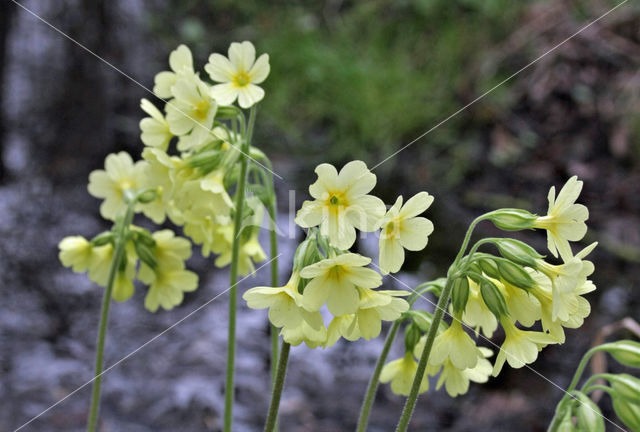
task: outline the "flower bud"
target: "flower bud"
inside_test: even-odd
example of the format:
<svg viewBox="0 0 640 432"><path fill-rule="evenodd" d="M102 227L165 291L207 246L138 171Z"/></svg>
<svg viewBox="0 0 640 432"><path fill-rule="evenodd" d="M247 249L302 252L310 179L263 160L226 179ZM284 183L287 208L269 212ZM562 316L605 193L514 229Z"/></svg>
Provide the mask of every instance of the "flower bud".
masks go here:
<svg viewBox="0 0 640 432"><path fill-rule="evenodd" d="M419 341L422 334L419 327L411 322L405 329L405 333L404 337L405 347L406 352L413 352L414 347Z"/></svg>
<svg viewBox="0 0 640 432"><path fill-rule="evenodd" d="M491 259L487 258L482 258L477 261L483 273L492 278L497 279L499 278L499 274L497 265L495 261Z"/></svg>
<svg viewBox="0 0 640 432"><path fill-rule="evenodd" d="M238 109L233 106L226 106L220 105L217 107L216 114L216 119L232 119L238 117L239 111Z"/></svg>
<svg viewBox="0 0 640 432"><path fill-rule="evenodd" d="M94 237L91 241L91 245L95 247L103 246L114 241L114 236L112 232L110 231L106 231L101 233Z"/></svg>
<svg viewBox="0 0 640 432"><path fill-rule="evenodd" d="M535 260L540 259L545 257L535 251L532 247L521 241L509 238L497 239L494 243L503 257L517 264L531 267L535 267Z"/></svg>
<svg viewBox="0 0 640 432"><path fill-rule="evenodd" d="M452 288L451 299L454 313L457 315L462 314L464 311L468 300L469 294L469 283L467 277L463 276L454 280Z"/></svg>
<svg viewBox="0 0 640 432"><path fill-rule="evenodd" d="M412 320L412 323L418 327L421 331L426 333L431 325L432 324L433 316L427 312L422 310L415 310L411 309L405 312L405 316Z"/></svg>
<svg viewBox="0 0 640 432"><path fill-rule="evenodd" d="M613 390L617 396L621 397L629 401L640 405L640 379L637 378L629 374L623 373L616 374L609 377L609 381Z"/></svg>
<svg viewBox="0 0 640 432"><path fill-rule="evenodd" d="M533 228L534 224L537 218L537 216L525 210L510 208L500 209L490 213L488 220L492 221L495 226L504 231L518 231Z"/></svg>
<svg viewBox="0 0 640 432"><path fill-rule="evenodd" d="M139 203L145 204L150 203L156 200L159 196L157 187L152 189L147 189L143 191L139 194L137 199Z"/></svg>
<svg viewBox="0 0 640 432"><path fill-rule="evenodd" d="M496 285L488 280L483 280L480 285L482 297L488 309L495 315L498 320L503 316L508 315L508 311L505 299Z"/></svg>
<svg viewBox="0 0 640 432"><path fill-rule="evenodd" d="M509 261L500 260L497 264L498 270L501 278L505 281L514 286L525 290L529 290L535 286L535 283L530 275L524 268Z"/></svg>
<svg viewBox="0 0 640 432"><path fill-rule="evenodd" d="M640 368L640 343L629 340L622 340L611 343L608 343L600 346L600 349L604 350L611 354L617 361L624 365L637 368Z"/></svg>
<svg viewBox="0 0 640 432"><path fill-rule="evenodd" d="M318 252L316 234L311 234L299 245L294 256L294 270L300 270L307 266L315 263L321 259L320 253Z"/></svg>
<svg viewBox="0 0 640 432"><path fill-rule="evenodd" d="M620 397L613 397L613 407L616 414L629 429L633 431L640 431L640 405Z"/></svg>
<svg viewBox="0 0 640 432"><path fill-rule="evenodd" d="M157 266L157 260L150 246L144 242L140 241L134 241L134 246L136 253L142 262L144 263L152 269L155 269Z"/></svg>
<svg viewBox="0 0 640 432"><path fill-rule="evenodd" d="M604 432L605 428L604 419L598 406L588 396L581 392L575 392L575 396L578 398L579 403L575 409L575 414L577 418L577 422L578 430L582 431L597 432Z"/></svg>
<svg viewBox="0 0 640 432"><path fill-rule="evenodd" d="M560 423L556 429L549 432L573 432L578 431L573 422L572 413L571 409L565 409L562 415L562 419Z"/></svg>

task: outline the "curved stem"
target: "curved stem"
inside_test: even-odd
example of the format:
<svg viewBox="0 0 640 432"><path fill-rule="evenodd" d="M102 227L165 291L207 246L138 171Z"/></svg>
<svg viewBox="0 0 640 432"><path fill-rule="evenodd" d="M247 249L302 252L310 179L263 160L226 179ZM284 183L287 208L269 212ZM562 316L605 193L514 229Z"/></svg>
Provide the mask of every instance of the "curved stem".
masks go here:
<svg viewBox="0 0 640 432"><path fill-rule="evenodd" d="M273 391L266 423L264 431L267 432L273 432L276 425L280 400L284 384L290 348L290 344L283 341L279 357L276 378L274 382Z"/></svg>
<svg viewBox="0 0 640 432"><path fill-rule="evenodd" d="M580 391L585 392L585 389L595 382L602 379L603 380L608 380L615 375L608 373L601 373L591 376L582 386Z"/></svg>
<svg viewBox="0 0 640 432"><path fill-rule="evenodd" d="M251 143L251 138L255 121L255 105L250 109L249 127L241 148L240 161L241 166L239 180L237 185L236 196L234 222L234 235L232 249L232 255L230 271L229 308L228 323L228 345L226 375L225 396L224 425L223 432L231 432L233 404L234 398L235 349L236 345L236 319L237 297L238 266L240 246L240 232L245 201L245 194L248 164L248 155Z"/></svg>
<svg viewBox="0 0 640 432"><path fill-rule="evenodd" d="M104 350L105 339L107 330L108 318L111 299L115 278L123 257L126 243L126 235L133 218L135 199L132 199L129 203L123 220L120 221L114 241L115 245L114 253L110 265L106 287L103 295L97 342L97 346L94 377L90 409L87 426L87 432L93 432L96 430L100 400Z"/></svg>
<svg viewBox="0 0 640 432"><path fill-rule="evenodd" d="M437 303L433 318L427 337L412 386L396 429L396 432L405 432L407 428L417 401L419 390L426 368L431 349L451 294L452 286L452 279L448 278L445 287Z"/></svg>
<svg viewBox="0 0 640 432"><path fill-rule="evenodd" d="M398 331L400 325L401 319L395 320L387 335L383 348L375 366L374 372L369 381L365 397L362 405L357 427L357 432L365 432L367 427L371 408L373 404L379 383L379 379L381 371L386 360L392 344Z"/></svg>
<svg viewBox="0 0 640 432"><path fill-rule="evenodd" d="M583 393L587 394L597 390L601 390L604 391L609 394L614 394L612 389L611 388L604 385L592 385L584 390Z"/></svg>
<svg viewBox="0 0 640 432"><path fill-rule="evenodd" d="M572 396L571 393L576 387L589 361L594 354L601 349L601 346L597 346L587 351L583 356L578 366L570 384L562 398L558 404L553 418L549 426L548 431L555 431L559 426L562 419L558 414L562 412L562 408Z"/></svg>

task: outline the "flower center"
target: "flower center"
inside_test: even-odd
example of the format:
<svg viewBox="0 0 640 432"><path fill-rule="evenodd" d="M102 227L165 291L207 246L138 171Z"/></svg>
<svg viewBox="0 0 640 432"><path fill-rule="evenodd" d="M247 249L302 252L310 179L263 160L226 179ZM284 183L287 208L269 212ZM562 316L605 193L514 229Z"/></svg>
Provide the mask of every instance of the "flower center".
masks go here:
<svg viewBox="0 0 640 432"><path fill-rule="evenodd" d="M331 205L338 205L340 202L339 198L335 195L331 197L330 200Z"/></svg>
<svg viewBox="0 0 640 432"><path fill-rule="evenodd" d="M250 82L250 79L249 75L245 72L240 72L234 76L234 83L236 87L243 87L247 86Z"/></svg>
<svg viewBox="0 0 640 432"><path fill-rule="evenodd" d="M209 102L207 100L203 99L196 105L195 110L196 117L200 120L205 120L210 106Z"/></svg>

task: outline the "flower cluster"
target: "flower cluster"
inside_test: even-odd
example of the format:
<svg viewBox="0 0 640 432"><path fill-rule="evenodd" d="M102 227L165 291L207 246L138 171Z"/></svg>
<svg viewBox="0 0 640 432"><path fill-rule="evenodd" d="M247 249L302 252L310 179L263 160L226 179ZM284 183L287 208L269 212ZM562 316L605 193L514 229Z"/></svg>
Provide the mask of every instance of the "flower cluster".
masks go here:
<svg viewBox="0 0 640 432"><path fill-rule="evenodd" d="M590 304L583 296L596 288L588 278L594 271L594 265L584 258L596 247L595 242L574 255L568 242L581 240L586 231L587 207L575 203L583 184L573 176L565 185L556 198L554 187L549 194L549 210L547 215L540 217L520 209L501 209L485 215L478 220L491 220L497 227L509 231L540 228L547 230L549 251L556 256L559 250L562 263L553 264L548 262L530 246L517 240L508 238L481 239L449 274L451 289L451 324L440 326L429 357L427 375L440 374L438 388L444 384L448 393L453 397L466 392L470 381L485 382L490 375L498 376L506 361L512 368L520 368L535 361L540 350L550 344L564 343L565 337L564 328L579 328L590 312ZM406 347L405 356L386 365L381 376L382 382L391 381L393 391L400 394L408 394L412 379L407 378L417 366L416 358L420 358L427 337L405 337ZM485 340L492 337L498 326L502 326L505 337L493 364L488 359L492 354L491 350L478 346L465 327L474 329L476 338L482 333ZM501 256L476 251L481 244L494 244ZM529 330L539 322L543 331ZM407 331L415 332L419 326L409 325ZM427 391L427 384L423 384L421 391Z"/></svg>
<svg viewBox="0 0 640 432"><path fill-rule="evenodd" d="M141 108L148 116L140 121L141 139L144 145L140 160L136 161L125 151L106 156L103 169L93 171L89 177L88 192L101 200L100 213L104 219L115 221L125 212L129 203L128 196L140 196L133 209L135 213L142 213L156 224L162 224L167 219L181 227L194 244L201 245L202 255L218 254L214 264L222 268L231 261L234 232L235 196L238 192L238 168L242 145L250 135L243 112L232 104L237 100L241 108L249 108L263 98L265 92L256 85L264 81L269 73L268 55L264 54L255 60L255 47L247 41L230 45L228 58L218 54L211 55L205 69L212 81L220 83L216 85L207 83L194 68L192 52L182 44L169 57L170 70L156 74L153 91L164 104L163 111L146 99L141 99ZM182 292L196 289L197 279L193 273L184 269L184 261L190 254L190 244L166 229L152 234L131 226L131 235L126 246L126 256L114 282L113 298L121 302L132 296L134 275L150 287L145 302L147 309L154 311L161 307L168 309L182 302ZM74 271L89 271L90 279L105 287L114 248L114 233L106 243L103 234L90 242L80 237L68 237L60 243L60 257L64 265L72 267ZM239 274L246 275L253 272L255 263L267 258L257 238L263 216L261 197L256 195L245 199L239 253ZM142 263L138 272L138 258Z"/></svg>
<svg viewBox="0 0 640 432"><path fill-rule="evenodd" d="M379 231L379 269L384 274L399 271L404 259L404 249L416 251L424 248L434 227L428 219L418 216L428 208L434 198L425 192L415 195L402 206L402 197L387 211L382 200L370 194L376 183L376 177L362 161L351 161L338 172L331 164L320 164L315 171L319 179L308 188L313 200L304 202L295 219L298 225L309 230L309 237L299 247L295 257L292 276L284 287L258 287L248 290L243 296L249 307L258 309L269 308L269 320L280 329L285 342L295 345L305 342L310 347L327 347L336 343L341 337L351 341L375 338L381 333L381 321L394 321L410 308L402 297L410 294L405 291L377 289L382 285L382 274L368 266L372 261L370 257L348 251L355 242L357 229L363 232ZM326 327L321 312L325 307L332 319Z"/></svg>

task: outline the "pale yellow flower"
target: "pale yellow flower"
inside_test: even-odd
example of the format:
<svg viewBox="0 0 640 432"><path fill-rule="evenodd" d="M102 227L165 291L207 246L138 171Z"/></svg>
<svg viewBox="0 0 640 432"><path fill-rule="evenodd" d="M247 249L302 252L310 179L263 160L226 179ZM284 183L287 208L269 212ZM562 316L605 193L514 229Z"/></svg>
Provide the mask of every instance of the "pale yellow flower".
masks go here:
<svg viewBox="0 0 640 432"><path fill-rule="evenodd" d="M442 365L448 358L453 365L459 369L475 368L479 357L479 352L478 348L473 340L463 329L460 321L454 318L449 328L440 334L435 338L429 360L429 364L434 365Z"/></svg>
<svg viewBox="0 0 640 432"><path fill-rule="evenodd" d="M572 256L571 249L568 241L578 241L583 238L587 230L585 222L588 218L588 209L583 205L575 203L582 189L583 182L578 180L576 176L572 176L563 187L556 198L555 193L555 187L552 186L548 194L549 206L547 216L539 217L534 223L534 228L547 229L548 249L556 258L560 252L561 257L565 260Z"/></svg>
<svg viewBox="0 0 640 432"><path fill-rule="evenodd" d="M500 320L505 333L505 339L497 356L492 375L497 376L501 370L506 360L512 368L520 368L527 364L533 363L537 358L539 351L547 345L557 343L557 341L552 335L542 332L522 330L516 327L513 321L509 317L505 317Z"/></svg>
<svg viewBox="0 0 640 432"><path fill-rule="evenodd" d="M191 77L195 76L193 65L193 60L191 52L185 45L179 45L176 50L172 51L169 58L169 64L172 71L165 71L158 73L155 77L154 93L161 98L170 98L173 96L171 90L172 86L175 84L179 77Z"/></svg>
<svg viewBox="0 0 640 432"><path fill-rule="evenodd" d="M375 231L379 227L379 222L385 211L385 206L381 199L368 194L376 184L376 176L368 170L365 163L361 161L351 161L342 168L339 174L334 166L327 164L322 164L316 167L315 171L318 177L317 181L309 187L309 192L315 200L311 201L305 201L296 216L295 222L304 229L320 225L320 233L328 237L332 246L342 250L347 250L354 244L356 237L355 228L365 232Z"/></svg>
<svg viewBox="0 0 640 432"><path fill-rule="evenodd" d="M145 145L165 151L167 150L170 141L173 135L170 131L170 127L164 116L159 109L154 106L151 102L143 98L141 101L141 109L151 116L142 119L139 124L141 130L141 134L140 138Z"/></svg>
<svg viewBox="0 0 640 432"><path fill-rule="evenodd" d="M480 287L472 280L468 277L469 287L469 295L465 309L462 317L462 321L469 326L475 329L477 336L480 330L488 339L492 336L498 325L495 315L489 310L481 296Z"/></svg>
<svg viewBox="0 0 640 432"><path fill-rule="evenodd" d="M324 342L326 338L326 330L320 313L308 311L301 306L302 296L298 291L300 277L298 272L294 272L286 285L282 287L256 287L247 291L243 296L249 307L253 309L269 309L268 315L271 323L275 326L282 329L282 334L286 342L296 345L309 340L309 344Z"/></svg>
<svg viewBox="0 0 640 432"><path fill-rule="evenodd" d="M429 207L433 201L433 197L426 192L421 192L408 200L403 206L403 199L400 195L395 204L388 211L382 220L379 242L380 260L380 267L383 274L399 272L404 260L404 250L417 251L424 249L428 241L428 237L433 231L433 222L423 217L416 217Z"/></svg>
<svg viewBox="0 0 640 432"><path fill-rule="evenodd" d="M123 198L125 191L130 190L136 191L142 186L145 167L141 162L134 163L130 155L125 152L118 152L120 153L108 155L105 160L105 170L95 170L90 173L89 180L88 190L91 195L95 197L105 199L100 207L100 215L106 219L114 220L118 213L125 210L127 205Z"/></svg>
<svg viewBox="0 0 640 432"><path fill-rule="evenodd" d="M91 260L93 251L93 247L91 243L83 237L79 236L70 236L64 238L59 244L58 246L60 250L59 255L59 259L65 267L71 267L73 271L79 273L87 271L91 264Z"/></svg>
<svg viewBox="0 0 640 432"><path fill-rule="evenodd" d="M475 367L462 370L455 367L450 360L446 360L441 369L436 388L438 391L444 383L447 394L452 397L464 394L468 391L470 381L478 383L483 383L487 382L492 372L493 367L487 358L492 355L492 351L488 348L480 347L478 361Z"/></svg>
<svg viewBox="0 0 640 432"><path fill-rule="evenodd" d="M268 54L263 54L256 60L255 48L251 42L245 41L241 43L235 42L230 45L228 52L228 58L216 53L211 55L205 69L213 81L223 83L212 86L211 95L222 105L231 105L237 98L240 107L247 109L264 98L264 90L255 84L261 84L267 77L270 71Z"/></svg>
<svg viewBox="0 0 640 432"><path fill-rule="evenodd" d="M145 300L145 306L149 311L154 312L160 307L166 310L169 310L182 303L184 292L194 291L197 287L198 281L198 276L194 273L188 270L180 269L163 269L159 267L154 271L142 263L139 273L138 278L146 284L150 285Z"/></svg>
<svg viewBox="0 0 640 432"><path fill-rule="evenodd" d="M362 337L367 340L377 337L381 331L381 321L394 321L409 309L409 304L400 297L409 295L408 291L392 290L375 291L371 289L357 288L360 296L358 309L355 313L334 317L329 326L327 340L324 347L334 345L341 336L350 341L355 341Z"/></svg>
<svg viewBox="0 0 640 432"><path fill-rule="evenodd" d="M145 204L141 204L140 208L145 215L157 224L163 224L167 215L173 223L180 225L184 223L183 216L176 206L174 199L174 192L176 188L173 179L175 175L175 171L180 164L180 158L174 156L170 156L162 150L156 148L146 147L143 151L142 156L146 162L143 166L143 176L141 184L142 188L152 188L156 190L158 195L156 200Z"/></svg>
<svg viewBox="0 0 640 432"><path fill-rule="evenodd" d="M189 79L181 78L172 86L171 91L175 98L168 102L166 106L166 110L167 114L166 119L169 124L171 133L178 136L185 135L190 133L193 141L198 142L210 136L217 110L217 103L209 94L209 87L197 77L194 77Z"/></svg>
<svg viewBox="0 0 640 432"><path fill-rule="evenodd" d="M386 364L383 368L380 375L380 382L384 383L391 382L391 389L393 393L400 395L408 396L410 392L412 385L416 375L418 364L415 360L411 352L406 352L404 357L394 360ZM428 391L429 383L426 372L419 387L420 394Z"/></svg>
<svg viewBox="0 0 640 432"><path fill-rule="evenodd" d="M326 301L329 311L335 316L355 313L358 309L360 298L358 288L374 288L382 284L381 277L376 271L364 267L371 262L370 258L352 253L348 253L325 259L302 269L301 276L311 280L305 288L303 295L303 306L310 311L318 311Z"/></svg>

